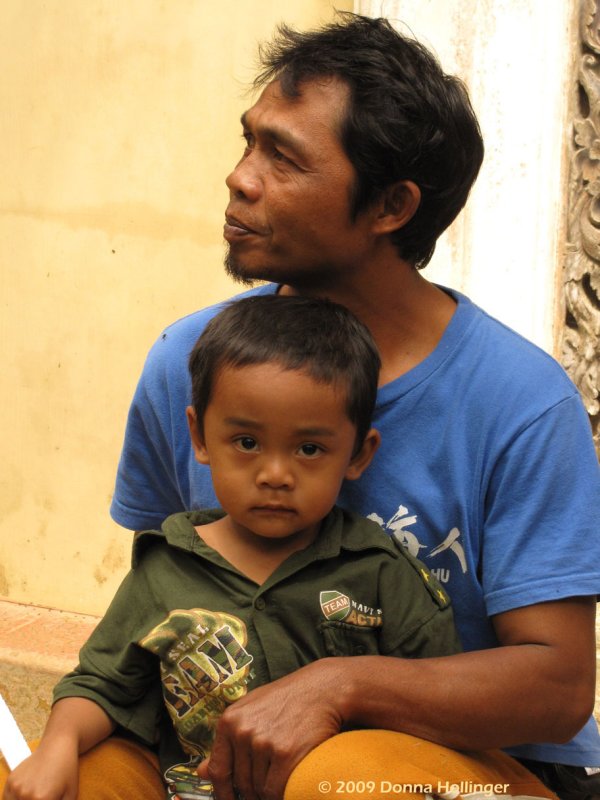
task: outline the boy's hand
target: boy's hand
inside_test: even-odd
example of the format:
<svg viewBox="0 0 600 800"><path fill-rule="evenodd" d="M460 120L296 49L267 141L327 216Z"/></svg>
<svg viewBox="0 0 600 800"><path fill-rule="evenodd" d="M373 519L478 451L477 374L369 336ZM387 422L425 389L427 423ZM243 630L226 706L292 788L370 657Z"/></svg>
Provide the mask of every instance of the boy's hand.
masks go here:
<svg viewBox="0 0 600 800"><path fill-rule="evenodd" d="M6 782L2 800L77 800L78 788L78 757L112 734L116 726L103 709L93 701L86 698L68 697L57 701L53 707L42 739L36 751L11 772Z"/></svg>
<svg viewBox="0 0 600 800"><path fill-rule="evenodd" d="M36 751L12 771L7 779L2 800L77 800L78 788L78 749L76 741L68 742L61 740L42 741Z"/></svg>

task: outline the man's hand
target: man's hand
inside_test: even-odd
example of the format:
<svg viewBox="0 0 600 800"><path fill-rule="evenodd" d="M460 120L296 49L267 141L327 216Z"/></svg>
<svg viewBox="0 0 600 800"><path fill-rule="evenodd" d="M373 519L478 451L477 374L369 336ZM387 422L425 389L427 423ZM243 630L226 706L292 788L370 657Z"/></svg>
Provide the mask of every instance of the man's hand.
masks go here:
<svg viewBox="0 0 600 800"><path fill-rule="evenodd" d="M336 683L339 688L339 659L323 659L265 686L259 687L227 709L218 724L215 743L209 760L199 766L200 775L211 780L218 800L235 800L235 786L245 800L281 800L289 775L302 758L318 745L340 731L342 716L336 705Z"/></svg>
<svg viewBox="0 0 600 800"><path fill-rule="evenodd" d="M78 786L78 754L77 741L73 738L71 741L57 740L49 740L42 742L37 750L11 772L7 779L2 800L77 800Z"/></svg>

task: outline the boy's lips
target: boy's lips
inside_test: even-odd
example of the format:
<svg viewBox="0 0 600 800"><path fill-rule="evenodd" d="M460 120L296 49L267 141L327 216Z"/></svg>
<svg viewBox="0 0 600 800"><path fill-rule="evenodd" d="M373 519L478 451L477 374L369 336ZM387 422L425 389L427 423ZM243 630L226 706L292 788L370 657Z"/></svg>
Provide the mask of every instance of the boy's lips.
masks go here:
<svg viewBox="0 0 600 800"><path fill-rule="evenodd" d="M264 504L266 505L254 506L252 510L258 512L268 513L275 514L295 514L296 510L293 508L277 504Z"/></svg>

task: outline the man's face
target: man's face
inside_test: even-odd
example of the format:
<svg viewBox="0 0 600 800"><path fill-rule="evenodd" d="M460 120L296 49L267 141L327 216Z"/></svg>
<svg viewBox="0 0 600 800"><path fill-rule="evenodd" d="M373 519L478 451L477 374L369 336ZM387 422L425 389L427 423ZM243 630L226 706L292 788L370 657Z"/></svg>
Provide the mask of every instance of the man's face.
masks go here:
<svg viewBox="0 0 600 800"><path fill-rule="evenodd" d="M224 235L230 246L226 264L229 273L242 282L263 279L308 289L326 288L348 277L361 266L371 241L368 213L352 221L350 215L350 197L355 178L354 168L342 148L339 131L348 99L348 87L334 77L301 83L299 97L291 98L284 96L277 81L268 85L255 105L242 116L245 149L241 160L226 180L230 193Z"/></svg>

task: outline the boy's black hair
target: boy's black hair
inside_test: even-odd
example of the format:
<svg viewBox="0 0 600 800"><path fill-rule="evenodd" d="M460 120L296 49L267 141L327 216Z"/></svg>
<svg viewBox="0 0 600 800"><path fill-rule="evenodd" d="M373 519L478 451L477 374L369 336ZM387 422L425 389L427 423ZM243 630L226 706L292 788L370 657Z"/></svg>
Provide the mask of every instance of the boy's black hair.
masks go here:
<svg viewBox="0 0 600 800"><path fill-rule="evenodd" d="M190 353L189 366L192 383L192 405L195 410L199 432L203 433L203 421L219 371L224 367L239 367L274 362L289 370L302 370L319 382L338 386L346 391L346 412L356 429L356 452L360 448L369 429L375 404L380 366L380 357L369 331L352 313L342 306L326 300L295 296L257 295L231 302L209 322Z"/></svg>
<svg viewBox="0 0 600 800"><path fill-rule="evenodd" d="M292 98L301 95L301 82L332 76L344 81L350 90L349 104L341 124L341 143L357 174L351 200L353 218L381 197L386 188L399 181L412 180L421 190L421 203L412 220L390 235L401 257L421 269L427 264L433 254L437 238L450 225L464 205L483 160L483 142L477 120L464 85L458 78L445 74L434 55L416 40L402 35L385 19L375 19L338 11L338 20L313 31L300 32L282 24L272 42L262 45L259 52L261 70L254 83L257 88L277 79L285 95Z"/></svg>

